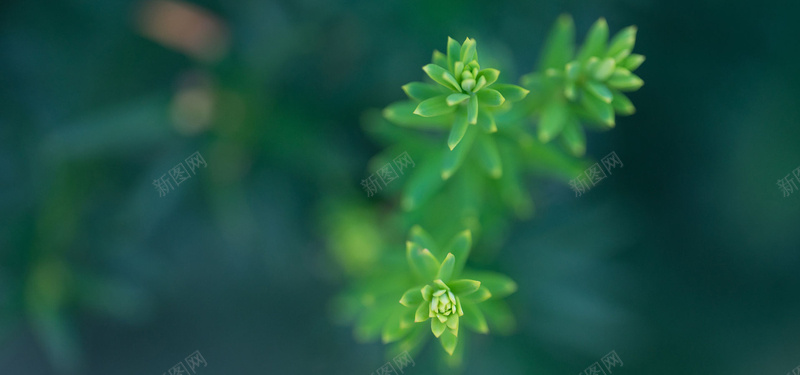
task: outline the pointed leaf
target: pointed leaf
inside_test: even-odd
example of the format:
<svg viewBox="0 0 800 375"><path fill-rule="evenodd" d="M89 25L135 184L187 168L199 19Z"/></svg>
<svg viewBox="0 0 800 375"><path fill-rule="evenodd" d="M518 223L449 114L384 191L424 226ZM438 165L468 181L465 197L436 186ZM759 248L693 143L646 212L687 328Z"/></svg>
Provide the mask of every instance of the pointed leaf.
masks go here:
<svg viewBox="0 0 800 375"><path fill-rule="evenodd" d="M480 111L478 114L478 118L477 125L483 129L487 133L493 133L497 132L497 128L494 116L488 111Z"/></svg>
<svg viewBox="0 0 800 375"><path fill-rule="evenodd" d="M616 113L624 116L631 115L635 112L635 108L632 102L623 94L616 90L612 91L613 98L611 103Z"/></svg>
<svg viewBox="0 0 800 375"><path fill-rule="evenodd" d="M516 320L507 303L502 300L492 300L484 302L479 306L485 315L488 325L494 333L505 335L511 334L516 326Z"/></svg>
<svg viewBox="0 0 800 375"><path fill-rule="evenodd" d="M461 298L466 301L477 303L487 300L492 297L492 293L485 286L481 285L476 292L460 297Z"/></svg>
<svg viewBox="0 0 800 375"><path fill-rule="evenodd" d="M407 95L411 98L420 101L424 101L424 100L443 94L437 87L427 83L419 82L411 82L401 87Z"/></svg>
<svg viewBox="0 0 800 375"><path fill-rule="evenodd" d="M486 271L474 271L467 274L470 279L481 281L481 288L487 288L491 293L491 297L494 299L506 297L517 290L517 284L512 279L505 275L496 272Z"/></svg>
<svg viewBox="0 0 800 375"><path fill-rule="evenodd" d="M453 330L454 335L458 336L459 319L459 315L455 314L450 316L446 322L447 327L452 330Z"/></svg>
<svg viewBox="0 0 800 375"><path fill-rule="evenodd" d="M538 137L540 141L545 143L556 137L562 130L567 119L568 111L566 103L560 100L553 100L543 109L538 128Z"/></svg>
<svg viewBox="0 0 800 375"><path fill-rule="evenodd" d="M457 276L461 274L468 257L469 257L472 243L472 239L470 230L464 230L451 239L445 248L445 251L454 255L455 259L455 263L453 271L453 275Z"/></svg>
<svg viewBox="0 0 800 375"><path fill-rule="evenodd" d="M463 138L467 130L469 125L467 121L467 117L460 115L456 117L448 137L448 147L452 150L456 147Z"/></svg>
<svg viewBox="0 0 800 375"><path fill-rule="evenodd" d="M475 129L470 126L467 130L465 135L455 148L450 151L446 151L443 159L441 171L441 179L444 180L448 179L458 170L467 154L472 147L476 133Z"/></svg>
<svg viewBox="0 0 800 375"><path fill-rule="evenodd" d="M425 285L421 290L421 294L424 300L426 301L430 301L432 300L433 288L429 285Z"/></svg>
<svg viewBox="0 0 800 375"><path fill-rule="evenodd" d="M530 91L521 87L516 85L506 84L496 84L491 87L499 92L503 98L507 101L515 102L521 100L527 96Z"/></svg>
<svg viewBox="0 0 800 375"><path fill-rule="evenodd" d="M455 334L448 330L446 330L439 338L441 344L444 349L448 354L452 355L455 350L458 341L458 337Z"/></svg>
<svg viewBox="0 0 800 375"><path fill-rule="evenodd" d="M461 47L460 52L460 60L464 62L470 62L475 58L476 54L476 41L473 39L467 38Z"/></svg>
<svg viewBox="0 0 800 375"><path fill-rule="evenodd" d="M481 165L490 177L496 179L502 176L503 169L499 153L493 136L481 135L476 141L476 154Z"/></svg>
<svg viewBox="0 0 800 375"><path fill-rule="evenodd" d="M632 73L628 70L623 68L617 68L608 80L607 83L609 86L617 89L621 91L634 91L639 89L644 83L641 78Z"/></svg>
<svg viewBox="0 0 800 375"><path fill-rule="evenodd" d="M588 92L607 103L611 103L613 95L606 85L595 81L586 81L586 88Z"/></svg>
<svg viewBox="0 0 800 375"><path fill-rule="evenodd" d="M427 301L423 301L418 307L415 313L415 317L414 321L418 323L423 322L429 318L430 304L431 303Z"/></svg>
<svg viewBox="0 0 800 375"><path fill-rule="evenodd" d="M441 95L422 101L417 107L413 113L424 117L430 117L443 115L453 113L457 108L449 105L448 106L447 95Z"/></svg>
<svg viewBox="0 0 800 375"><path fill-rule="evenodd" d="M403 315L407 309L399 309L393 313L386 322L383 327L382 334L382 342L385 344L397 341L406 336L411 330L409 326L402 324Z"/></svg>
<svg viewBox="0 0 800 375"><path fill-rule="evenodd" d="M460 93L461 89L457 82L450 72L444 68L438 65L434 64L428 64L423 67L423 69L430 78L441 85L449 89L450 89Z"/></svg>
<svg viewBox="0 0 800 375"><path fill-rule="evenodd" d="M409 211L414 210L424 203L441 188L444 183L441 174L443 159L443 155L439 154L433 154L427 159L420 163L419 167L415 168L415 173L411 174L407 183L404 188L402 202L401 204L404 210Z"/></svg>
<svg viewBox="0 0 800 375"><path fill-rule="evenodd" d="M585 92L581 99L581 104L591 119L607 126L608 127L612 127L615 125L613 108L610 104L590 93Z"/></svg>
<svg viewBox="0 0 800 375"><path fill-rule="evenodd" d="M539 64L539 70L543 71L550 68L558 69L564 66L572 57L574 53L574 47L575 33L574 24L571 16L562 13L555 22L548 36L544 46Z"/></svg>
<svg viewBox="0 0 800 375"><path fill-rule="evenodd" d="M594 56L602 56L605 52L609 34L608 26L605 18L601 18L593 24L578 55L578 60L585 61Z"/></svg>
<svg viewBox="0 0 800 375"><path fill-rule="evenodd" d="M401 304L407 307L414 307L419 305L423 300L423 296L420 287L414 287L409 289L405 292L400 300Z"/></svg>
<svg viewBox="0 0 800 375"><path fill-rule="evenodd" d="M414 225L410 230L408 240L417 244L421 247L429 249L434 255L438 254L439 248L433 239L422 227L418 225Z"/></svg>
<svg viewBox="0 0 800 375"><path fill-rule="evenodd" d="M452 276L455 262L455 258L452 253L448 253L445 259L441 264L436 276L436 280L437 279L441 280L446 283L449 281Z"/></svg>
<svg viewBox="0 0 800 375"><path fill-rule="evenodd" d="M631 54L622 61L618 65L630 71L633 71L639 67L645 60L645 56L638 54Z"/></svg>
<svg viewBox="0 0 800 375"><path fill-rule="evenodd" d="M490 88L486 88L476 93L479 98L481 103L488 106L498 106L504 103L505 99L501 93L496 90Z"/></svg>
<svg viewBox="0 0 800 375"><path fill-rule="evenodd" d="M460 56L461 45L457 41L452 38L448 37L447 52L447 57L448 65L447 65L449 69L454 69L455 62L459 60Z"/></svg>
<svg viewBox="0 0 800 375"><path fill-rule="evenodd" d="M395 125L411 128L422 129L440 129L449 126L448 116L436 117L423 117L416 114L414 112L419 104L412 101L400 101L392 104L385 108L382 113L385 118Z"/></svg>
<svg viewBox="0 0 800 375"><path fill-rule="evenodd" d="M592 74L595 80L600 82L604 81L610 77L616 67L614 59L610 58L606 58L599 61L592 72Z"/></svg>
<svg viewBox="0 0 800 375"><path fill-rule="evenodd" d="M483 313L477 305L473 303L464 303L463 305L464 315L462 316L462 320L465 326L479 333L485 334L489 332L489 328L485 317Z"/></svg>
<svg viewBox="0 0 800 375"><path fill-rule="evenodd" d="M467 119L470 124L477 124L478 106L479 101L477 97L473 95L469 100L467 108Z"/></svg>
<svg viewBox="0 0 800 375"><path fill-rule="evenodd" d="M499 70L491 68L486 68L488 69L483 69L478 73L478 77L484 77L486 80L486 86L492 85L492 84L496 82L500 74Z"/></svg>
<svg viewBox="0 0 800 375"><path fill-rule="evenodd" d="M578 121L574 116L570 116L566 123L566 125L562 132L562 138L569 151L575 156L580 157L585 154L586 146L586 138L585 133Z"/></svg>
<svg viewBox="0 0 800 375"><path fill-rule="evenodd" d="M407 260L412 270L423 280L432 280L436 275L440 264L439 262L428 249L421 248L419 245L411 242L407 242Z"/></svg>
<svg viewBox="0 0 800 375"><path fill-rule="evenodd" d="M481 282L476 280L464 279L452 281L448 284L452 292L459 297L468 295L473 293L477 291L481 286Z"/></svg>
<svg viewBox="0 0 800 375"><path fill-rule="evenodd" d="M432 58L432 63L433 63L442 67L446 69L448 68L448 63L446 55L441 52L437 50L434 50Z"/></svg>
<svg viewBox="0 0 800 375"><path fill-rule="evenodd" d="M470 98L470 95L469 95L462 93L455 93L447 96L447 104L451 106L457 105L458 104Z"/></svg>
<svg viewBox="0 0 800 375"><path fill-rule="evenodd" d="M431 322L431 329L435 337L440 337L443 332L444 332L446 328L446 324L438 319L432 319Z"/></svg>
<svg viewBox="0 0 800 375"><path fill-rule="evenodd" d="M633 49L635 42L637 30L636 26L629 26L620 31L611 39L606 56L614 59L618 61L627 57Z"/></svg>

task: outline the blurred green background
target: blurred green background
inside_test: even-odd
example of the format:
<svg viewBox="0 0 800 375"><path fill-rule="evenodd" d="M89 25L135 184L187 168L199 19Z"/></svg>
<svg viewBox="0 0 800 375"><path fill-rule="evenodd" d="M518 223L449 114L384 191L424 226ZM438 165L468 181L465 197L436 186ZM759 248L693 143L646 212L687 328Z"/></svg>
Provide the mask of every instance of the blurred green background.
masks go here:
<svg viewBox="0 0 800 375"><path fill-rule="evenodd" d="M320 205L327 201L356 196L376 210L393 209L391 197L366 199L358 183L369 174L367 163L381 148L364 134L359 120L364 111L404 98L400 85L419 79L433 49L443 49L447 38L475 37L481 47L509 65L502 73L517 77L532 70L548 29L559 13L573 14L580 37L597 17L606 17L613 32L633 23L639 27L636 51L648 57L638 73L647 84L631 96L639 111L619 120L614 131L589 134L588 156L598 159L615 150L625 166L579 199L560 181L534 180L530 192L538 207L534 219L516 223L492 268L516 279L520 290L508 300L521 323L514 335L480 337L469 344L467 374L575 374L614 349L625 364L613 374L785 374L800 364L800 321L796 317L800 287L800 194L783 197L775 182L800 166L800 92L798 3L785 1L440 1L207 1L199 2L66 0L57 2L4 1L0 8L0 327L0 374L161 374L198 349L209 363L198 374L370 374L384 363L381 344L358 344L349 327L332 324L327 305L347 280L328 252ZM152 183L197 150L208 165L161 198ZM430 346L406 373L435 374Z"/></svg>

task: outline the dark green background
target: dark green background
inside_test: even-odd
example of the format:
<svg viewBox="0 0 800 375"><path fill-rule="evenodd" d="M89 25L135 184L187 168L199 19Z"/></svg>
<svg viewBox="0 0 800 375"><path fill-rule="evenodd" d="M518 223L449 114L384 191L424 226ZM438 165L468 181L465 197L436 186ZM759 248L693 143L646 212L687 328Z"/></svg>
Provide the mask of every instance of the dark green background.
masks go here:
<svg viewBox="0 0 800 375"><path fill-rule="evenodd" d="M360 114L404 97L400 85L420 78L433 49L444 49L447 36L477 38L479 51L490 51L511 66L502 73L516 78L532 69L548 28L561 12L571 13L581 36L597 17L606 17L613 32L633 23L639 27L636 51L648 57L638 73L647 84L631 96L638 110L634 116L618 119L616 130L589 135L588 155L598 159L615 150L625 166L579 199L562 183L535 179L536 217L516 225L494 267L518 281L520 290L508 299L521 323L516 335L483 337L470 345L467 374L576 374L614 349L625 364L613 374L785 374L800 364L800 322L797 318L800 256L800 194L783 197L775 182L800 166L798 3L788 1L424 1L206 1L198 4L223 20L232 34L226 58L208 65L136 32L136 1L5 1L0 7L0 305L0 374L160 374L197 349L209 363L197 374L370 374L384 363L381 346L354 343L349 328L331 325L327 302L346 282L327 253L317 205L324 199L359 191L369 158L379 150L360 130ZM189 136L175 130L168 107L188 71L210 77L219 93L219 110L209 129ZM150 182L195 151L201 151L209 166L161 199ZM431 346L407 374L434 374ZM38 303L29 285L43 279L51 302Z"/></svg>

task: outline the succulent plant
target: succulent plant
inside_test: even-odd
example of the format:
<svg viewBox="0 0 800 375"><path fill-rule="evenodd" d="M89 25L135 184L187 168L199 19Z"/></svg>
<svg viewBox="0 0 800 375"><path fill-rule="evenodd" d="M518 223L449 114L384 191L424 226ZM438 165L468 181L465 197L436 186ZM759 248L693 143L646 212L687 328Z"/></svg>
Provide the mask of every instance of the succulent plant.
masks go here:
<svg viewBox="0 0 800 375"><path fill-rule="evenodd" d="M609 30L606 20L601 18L592 26L581 49L575 53L574 42L575 29L571 17L564 15L558 19L551 32L542 54L539 70L522 78L522 85L538 93L538 100L534 99L535 113L538 118L538 137L540 141L547 142L559 136L573 155L580 156L585 153L585 134L581 122L602 129L607 129L615 126L615 115L632 115L636 109L623 92L636 91L644 84L643 80L631 72L641 65L645 58L638 54L632 54L637 30L636 26L630 26L620 31L609 42Z"/></svg>
<svg viewBox="0 0 800 375"><path fill-rule="evenodd" d="M415 225L407 245L406 255L409 266L420 284L409 289L401 296L400 303L408 308L415 309L414 323L423 323L430 319L431 330L434 336L438 338L446 352L452 355L458 342L460 321L478 333L488 333L489 329L484 315L477 305L493 296L491 290L479 280L460 278L470 251L472 239L470 230L466 230L456 235L442 252L438 251L428 235L419 227ZM487 274L491 279L499 296L505 296L516 290L516 284L507 277L495 274ZM441 263L434 253L442 253L447 251Z"/></svg>
<svg viewBox="0 0 800 375"><path fill-rule="evenodd" d="M438 122L451 125L447 143L450 150L454 149L465 136L469 125L477 125L488 133L496 132L497 128L494 116L494 110L507 102L514 102L522 99L530 92L520 86L496 83L501 73L496 69L480 67L475 39L467 38L462 45L452 38L448 38L447 55L434 50L432 62L422 68L434 83L412 82L402 87L412 102L400 102L386 108L384 115L391 121L404 125L415 125L421 122L413 116L432 118L430 122Z"/></svg>

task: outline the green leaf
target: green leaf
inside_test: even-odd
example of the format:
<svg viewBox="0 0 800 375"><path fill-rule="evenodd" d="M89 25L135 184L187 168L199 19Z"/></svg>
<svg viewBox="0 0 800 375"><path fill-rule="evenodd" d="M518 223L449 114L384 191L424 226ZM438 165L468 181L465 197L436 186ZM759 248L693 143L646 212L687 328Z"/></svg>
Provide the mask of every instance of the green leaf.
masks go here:
<svg viewBox="0 0 800 375"><path fill-rule="evenodd" d="M448 61L446 55L441 52L437 50L434 50L432 58L432 62L435 64L440 66L446 69L448 68Z"/></svg>
<svg viewBox="0 0 800 375"><path fill-rule="evenodd" d="M454 315L449 316L446 322L447 327L453 331L454 335L458 336L459 319L459 315L456 314Z"/></svg>
<svg viewBox="0 0 800 375"><path fill-rule="evenodd" d="M609 33L607 22L604 18L600 18L593 24L578 55L578 60L585 61L594 56L603 56L606 49Z"/></svg>
<svg viewBox="0 0 800 375"><path fill-rule="evenodd" d="M477 291L468 295L462 296L463 299L470 302L477 303L484 301L492 297L492 294L489 289L482 285L481 285Z"/></svg>
<svg viewBox="0 0 800 375"><path fill-rule="evenodd" d="M604 84L594 81L586 81L586 88L588 92L607 103L611 103L612 99L612 94L610 90Z"/></svg>
<svg viewBox="0 0 800 375"><path fill-rule="evenodd" d="M466 279L461 279L459 280L451 281L448 285L453 293L458 296L465 296L473 293L477 291L481 285L481 281Z"/></svg>
<svg viewBox="0 0 800 375"><path fill-rule="evenodd" d="M617 33L611 40L606 56L614 59L618 61L627 57L633 49L635 42L637 30L636 26L629 26Z"/></svg>
<svg viewBox="0 0 800 375"><path fill-rule="evenodd" d="M454 333L449 330L445 330L443 334L439 338L441 344L444 349L448 354L452 355L456 347L458 341L458 337Z"/></svg>
<svg viewBox="0 0 800 375"><path fill-rule="evenodd" d="M476 93L481 103L488 106L498 106L504 103L505 99L501 93L496 90L490 88L486 88Z"/></svg>
<svg viewBox="0 0 800 375"><path fill-rule="evenodd" d="M441 280L446 283L449 281L452 276L455 263L455 258L452 253L448 253L445 259L441 264L435 278Z"/></svg>
<svg viewBox="0 0 800 375"><path fill-rule="evenodd" d="M467 108L467 119L470 124L477 124L478 108L479 101L477 97L473 95L469 100Z"/></svg>
<svg viewBox="0 0 800 375"><path fill-rule="evenodd" d="M505 297L511 294L517 290L517 284L507 276L496 272L488 271L475 271L468 273L468 278L477 280L481 282L481 288L487 288L490 292L492 298L496 299Z"/></svg>
<svg viewBox="0 0 800 375"><path fill-rule="evenodd" d="M414 272L423 280L432 280L437 274L440 263L430 251L419 246L419 245L412 242L407 242L407 261Z"/></svg>
<svg viewBox="0 0 800 375"><path fill-rule="evenodd" d="M615 60L609 57L599 61L595 67L592 73L593 76L596 81L602 82L609 78L613 72L615 68Z"/></svg>
<svg viewBox="0 0 800 375"><path fill-rule="evenodd" d="M497 132L497 128L494 116L488 111L480 111L478 114L478 118L477 125L483 129L487 133L493 133Z"/></svg>
<svg viewBox="0 0 800 375"><path fill-rule="evenodd" d="M608 80L607 83L609 86L617 89L621 91L634 91L640 88L644 83L639 77L632 73L628 70L623 68L617 68Z"/></svg>
<svg viewBox="0 0 800 375"><path fill-rule="evenodd" d="M496 82L498 78L500 73L499 70L491 68L486 68L488 69L483 69L478 73L478 77L484 77L486 80L486 86L492 85L492 84Z"/></svg>
<svg viewBox="0 0 800 375"><path fill-rule="evenodd" d="M415 316L414 321L418 323L423 322L429 319L430 306L430 302L426 301L425 301L420 304L415 312Z"/></svg>
<svg viewBox="0 0 800 375"><path fill-rule="evenodd" d="M577 80L581 72L582 64L578 61L574 61L565 65L565 74L568 81L573 81Z"/></svg>
<svg viewBox="0 0 800 375"><path fill-rule="evenodd" d="M409 237L409 241L413 242L424 248L429 249L432 253L436 254L439 248L433 239L422 227L418 225L414 225L410 230Z"/></svg>
<svg viewBox="0 0 800 375"><path fill-rule="evenodd" d="M386 322L383 327L382 334L382 342L385 344L397 341L406 336L411 330L409 326L406 326L402 323L403 315L407 309L399 309L393 313Z"/></svg>
<svg viewBox="0 0 800 375"><path fill-rule="evenodd" d="M407 95L411 98L419 101L423 101L438 95L440 95L443 93L437 87L430 84L425 83L421 82L411 82L401 87Z"/></svg>
<svg viewBox="0 0 800 375"><path fill-rule="evenodd" d="M421 292L421 287L413 287L405 292L399 302L404 306L408 307L412 307L417 306L423 301L423 296Z"/></svg>
<svg viewBox="0 0 800 375"><path fill-rule="evenodd" d="M617 90L612 91L613 98L611 103L616 113L624 116L631 115L635 112L635 108L632 102L623 94Z"/></svg>
<svg viewBox="0 0 800 375"><path fill-rule="evenodd" d="M476 58L476 42L474 39L466 38L465 41L461 47L460 52L460 60L464 62L469 62Z"/></svg>
<svg viewBox="0 0 800 375"><path fill-rule="evenodd" d="M469 125L466 117L462 115L458 115L453 123L453 125L449 134L447 144L451 151L458 145L463 138L467 130Z"/></svg>
<svg viewBox="0 0 800 375"><path fill-rule="evenodd" d="M448 95L446 100L448 105L453 106L459 104L465 100L469 99L470 95L465 94L461 93L456 93Z"/></svg>
<svg viewBox="0 0 800 375"><path fill-rule="evenodd" d="M445 248L445 251L454 255L456 261L454 266L453 275L460 275L469 256L472 244L472 238L470 230L464 230L451 239Z"/></svg>
<svg viewBox="0 0 800 375"><path fill-rule="evenodd" d="M485 302L480 305L481 310L484 312L488 324L492 331L498 334L507 335L512 333L516 325L516 320L507 303L502 300L491 300Z"/></svg>
<svg viewBox="0 0 800 375"><path fill-rule="evenodd" d="M455 148L450 151L447 151L444 157L441 170L441 180L447 180L455 173L462 163L468 152L471 149L476 133L475 129L470 127L462 139Z"/></svg>
<svg viewBox="0 0 800 375"><path fill-rule="evenodd" d="M425 117L431 117L443 115L451 113L455 111L456 107L448 105L447 99L447 95L440 95L423 101L415 108L414 114Z"/></svg>
<svg viewBox="0 0 800 375"><path fill-rule="evenodd" d="M562 13L556 21L551 30L544 45L539 64L539 70L543 71L550 68L559 69L565 65L572 58L574 51L575 30L573 21L571 16Z"/></svg>
<svg viewBox="0 0 800 375"><path fill-rule="evenodd" d="M460 52L461 46L457 41L452 38L448 37L447 52L447 63L448 61L447 67L450 69L454 69L455 62L459 60L460 56Z"/></svg>
<svg viewBox="0 0 800 375"><path fill-rule="evenodd" d="M504 97L506 101L515 102L523 99L528 95L530 91L521 87L516 85L506 84L496 84L491 87L496 90Z"/></svg>
<svg viewBox="0 0 800 375"><path fill-rule="evenodd" d="M441 176L441 172L443 155L439 153L435 153L421 163L419 167L415 168L416 172L411 175L408 182L404 188L403 197L401 205L407 211L415 210L424 203L441 188L444 182Z"/></svg>
<svg viewBox="0 0 800 375"><path fill-rule="evenodd" d="M638 54L631 54L622 61L618 65L630 71L636 70L645 60L645 56Z"/></svg>
<svg viewBox="0 0 800 375"><path fill-rule="evenodd" d="M448 116L438 117L423 117L413 113L419 104L412 101L402 101L391 104L382 111L382 115L393 124L409 128L424 129L440 129L448 126Z"/></svg>
<svg viewBox="0 0 800 375"><path fill-rule="evenodd" d="M490 177L496 179L501 177L503 171L500 156L495 142L493 137L488 135L482 135L477 138L476 151L478 159L481 165Z"/></svg>
<svg viewBox="0 0 800 375"><path fill-rule="evenodd" d="M580 157L584 155L586 150L586 137L584 131L575 117L570 115L570 119L566 123L566 125L562 132L562 138L569 151L575 156Z"/></svg>
<svg viewBox="0 0 800 375"><path fill-rule="evenodd" d="M464 315L462 316L462 320L465 326L479 333L486 334L490 331L485 317L483 313L477 305L473 303L463 303L462 307L464 311Z"/></svg>
<svg viewBox="0 0 800 375"><path fill-rule="evenodd" d="M562 130L567 119L568 111L566 103L560 100L553 100L543 109L538 128L538 137L540 141L545 143L556 137Z"/></svg>
<svg viewBox="0 0 800 375"><path fill-rule="evenodd" d="M449 71L442 67L438 65L434 64L426 64L423 68L427 75L436 82L443 86L456 92L461 92L461 88L455 79Z"/></svg>
<svg viewBox="0 0 800 375"><path fill-rule="evenodd" d="M431 329L435 337L440 337L445 330L446 328L446 324L438 319L432 319L431 322Z"/></svg>
<svg viewBox="0 0 800 375"><path fill-rule="evenodd" d="M424 300L426 301L430 301L432 300L433 288L429 285L424 285L421 290L421 294Z"/></svg>
<svg viewBox="0 0 800 375"><path fill-rule="evenodd" d="M596 121L609 127L613 127L615 125L614 116L614 112L611 104L603 100L588 92L584 92L581 98L581 104L582 106L594 121Z"/></svg>

